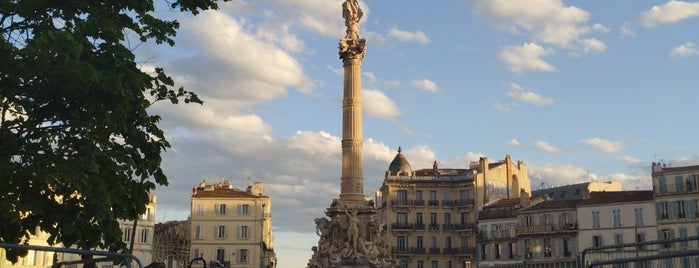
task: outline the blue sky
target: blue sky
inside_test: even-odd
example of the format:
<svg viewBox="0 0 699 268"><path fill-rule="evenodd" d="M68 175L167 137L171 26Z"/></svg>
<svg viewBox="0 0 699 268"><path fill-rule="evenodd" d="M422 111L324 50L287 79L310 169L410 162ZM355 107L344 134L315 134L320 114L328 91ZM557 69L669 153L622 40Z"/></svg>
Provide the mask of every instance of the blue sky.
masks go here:
<svg viewBox="0 0 699 268"><path fill-rule="evenodd" d="M365 193L370 196L381 184L383 175L400 145L414 169L429 167L436 159L441 167L462 168L483 155L496 162L508 155L527 164L533 189L590 180L620 180L625 190L650 189L650 162L661 161L675 166L699 164L695 105L699 97L699 37L695 34L699 21L699 3L679 1L649 1L466 0L449 1L360 1L365 14L359 33L368 43L362 70L364 121L364 163ZM162 125L172 146L164 155L163 165L171 185L157 189L158 199L157 221L187 219L191 188L201 180L214 181L230 177L236 187L245 189L248 179L265 183L265 194L271 196L279 268L303 267L311 256L310 247L317 243L313 222L340 192L342 65L337 53L338 39L345 35L340 0L236 0L221 4L221 9L190 17L161 9L160 16L176 16L181 23L176 48L141 45L136 51L144 69L161 66L180 84L198 93L205 105L156 105L151 112L163 115Z"/></svg>

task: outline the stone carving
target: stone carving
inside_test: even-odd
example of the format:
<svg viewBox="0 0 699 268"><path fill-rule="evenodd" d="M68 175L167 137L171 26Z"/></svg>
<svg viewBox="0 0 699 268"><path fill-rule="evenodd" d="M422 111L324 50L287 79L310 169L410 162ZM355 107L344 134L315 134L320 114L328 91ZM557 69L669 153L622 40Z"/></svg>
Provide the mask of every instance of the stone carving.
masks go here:
<svg viewBox="0 0 699 268"><path fill-rule="evenodd" d="M360 19L363 17L363 12L360 7L357 0L347 0L342 4L343 10L343 17L345 20L346 30L346 34L345 38L352 39L357 39L359 38L358 34L359 24Z"/></svg>
<svg viewBox="0 0 699 268"><path fill-rule="evenodd" d="M396 267L395 262L391 260L388 246L381 237L379 228L373 216L374 208L368 206L368 202L360 206L349 206L338 201L333 201L333 206L328 210L333 212L333 219L321 218L315 218L317 233L320 237L318 245L313 247L313 255L308 263L308 268L352 267L390 268Z"/></svg>

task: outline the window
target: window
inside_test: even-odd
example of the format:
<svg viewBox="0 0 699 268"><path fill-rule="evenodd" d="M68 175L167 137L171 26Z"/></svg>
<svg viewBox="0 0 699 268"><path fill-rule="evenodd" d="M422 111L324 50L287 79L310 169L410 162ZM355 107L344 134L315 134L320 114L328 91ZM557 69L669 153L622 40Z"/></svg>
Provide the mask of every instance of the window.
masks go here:
<svg viewBox="0 0 699 268"><path fill-rule="evenodd" d="M675 184L676 192L682 192L684 191L683 182L682 176L675 176Z"/></svg>
<svg viewBox="0 0 699 268"><path fill-rule="evenodd" d="M623 238L623 234L616 234L615 237L615 241L616 245L620 245L624 243ZM619 249L621 249L620 247Z"/></svg>
<svg viewBox="0 0 699 268"><path fill-rule="evenodd" d="M437 237L435 236L431 236L430 247L432 248L436 248L437 246Z"/></svg>
<svg viewBox="0 0 699 268"><path fill-rule="evenodd" d="M416 224L421 225L423 224L423 214L421 212L417 212L419 213L416 213Z"/></svg>
<svg viewBox="0 0 699 268"><path fill-rule="evenodd" d="M407 242L407 237L405 236L399 236L396 238L397 246L397 250L400 252L407 252L408 245Z"/></svg>
<svg viewBox="0 0 699 268"><path fill-rule="evenodd" d="M530 226L534 225L534 221L532 216L526 215L528 216L523 216L522 220L522 224L525 226Z"/></svg>
<svg viewBox="0 0 699 268"><path fill-rule="evenodd" d="M592 211L593 228L600 228L600 224L599 211Z"/></svg>
<svg viewBox="0 0 699 268"><path fill-rule="evenodd" d="M613 221L613 226L616 227L621 227L621 213L620 209L615 209L612 211Z"/></svg>
<svg viewBox="0 0 699 268"><path fill-rule="evenodd" d="M430 191L429 196L430 194L430 200L435 200L436 202L437 198L437 194L436 191Z"/></svg>
<svg viewBox="0 0 699 268"><path fill-rule="evenodd" d="M592 237L592 246L595 247L599 247L603 246L602 236L597 235Z"/></svg>
<svg viewBox="0 0 699 268"><path fill-rule="evenodd" d="M227 237L226 226L224 225L220 225L215 228L215 238L218 239L223 239Z"/></svg>
<svg viewBox="0 0 699 268"><path fill-rule="evenodd" d="M636 208L634 209L635 213L635 226L642 226L644 225L643 214L643 208Z"/></svg>
<svg viewBox="0 0 699 268"><path fill-rule="evenodd" d="M543 240L544 246L544 256L547 257L551 257L552 255L551 239L550 238L546 238Z"/></svg>
<svg viewBox="0 0 699 268"><path fill-rule="evenodd" d="M241 204L239 208L240 209L239 214L245 216L250 215L250 205L248 204Z"/></svg>
<svg viewBox="0 0 699 268"><path fill-rule="evenodd" d="M481 244L480 251L481 256L481 260L487 260L487 245L485 244Z"/></svg>
<svg viewBox="0 0 699 268"><path fill-rule="evenodd" d="M677 200L676 202L677 204L678 218L686 218L685 207L685 201L683 200Z"/></svg>
<svg viewBox="0 0 699 268"><path fill-rule="evenodd" d="M561 191L559 198L564 198L566 196L567 192L568 191L563 190L565 191Z"/></svg>
<svg viewBox="0 0 699 268"><path fill-rule="evenodd" d="M241 239L248 239L250 234L249 231L249 226L244 225L238 227L238 238Z"/></svg>
<svg viewBox="0 0 699 268"><path fill-rule="evenodd" d="M563 256L566 257L571 257L572 251L571 253L572 249L571 238L567 237L565 237L561 240L563 240Z"/></svg>
<svg viewBox="0 0 699 268"><path fill-rule="evenodd" d="M659 203L658 204L658 213L660 217L660 219L669 219L668 206L667 202L661 202Z"/></svg>
<svg viewBox="0 0 699 268"><path fill-rule="evenodd" d="M141 231L140 242L143 243L148 243L150 231L149 229L142 229Z"/></svg>
<svg viewBox="0 0 699 268"><path fill-rule="evenodd" d="M407 191L403 190L399 190L398 192L397 190L397 198L398 204L403 205L407 204Z"/></svg>
<svg viewBox="0 0 699 268"><path fill-rule="evenodd" d="M424 249L423 236L417 236L416 241L416 247L419 251L420 250Z"/></svg>
<svg viewBox="0 0 699 268"><path fill-rule="evenodd" d="M446 247L449 251L452 247L452 237L449 236L445 238L445 249Z"/></svg>
<svg viewBox="0 0 699 268"><path fill-rule="evenodd" d="M532 246L531 239L525 239L525 257L528 258L532 258Z"/></svg>
<svg viewBox="0 0 699 268"><path fill-rule="evenodd" d="M249 260L249 254L248 249L239 249L238 252L238 261L241 263L247 263Z"/></svg>
<svg viewBox="0 0 699 268"><path fill-rule="evenodd" d="M424 268L424 261L422 260L418 260L417 263L417 268Z"/></svg>
<svg viewBox="0 0 699 268"><path fill-rule="evenodd" d="M443 194L443 200L445 200L446 201L451 200L451 192L449 191L445 191Z"/></svg>
<svg viewBox="0 0 699 268"><path fill-rule="evenodd" d="M132 233L132 228L126 227L128 228L125 228L123 233L124 235L123 241L125 242L129 242L131 241Z"/></svg>
<svg viewBox="0 0 699 268"><path fill-rule="evenodd" d="M149 220L151 212L151 209L149 208L147 208L145 213L143 214L141 214L141 220L147 220L145 221Z"/></svg>
<svg viewBox="0 0 699 268"><path fill-rule="evenodd" d="M222 263L225 261L225 249L221 248L218 248L216 252L216 260Z"/></svg>
<svg viewBox="0 0 699 268"><path fill-rule="evenodd" d="M466 190L460 190L459 192L459 196L460 200L465 201L463 200L468 200L469 198L468 191Z"/></svg>
<svg viewBox="0 0 699 268"><path fill-rule="evenodd" d="M199 215L204 215L204 204L196 204L196 214Z"/></svg>
<svg viewBox="0 0 699 268"><path fill-rule="evenodd" d="M469 246L469 241L467 236L461 236L460 238L461 244L461 248L463 249L467 249Z"/></svg>
<svg viewBox="0 0 699 268"><path fill-rule="evenodd" d="M196 227L195 225L195 239L202 239L202 227L201 225L197 225Z"/></svg>
<svg viewBox="0 0 699 268"><path fill-rule="evenodd" d="M438 268L438 261L432 261L431 264L431 268Z"/></svg>
<svg viewBox="0 0 699 268"><path fill-rule="evenodd" d="M408 222L408 217L407 213L403 212L399 212L396 216L397 224L399 227L403 227L407 226Z"/></svg>
<svg viewBox="0 0 699 268"><path fill-rule="evenodd" d="M437 218L437 213L430 213L430 229L438 229Z"/></svg>
<svg viewBox="0 0 699 268"><path fill-rule="evenodd" d="M495 259L499 260L501 257L501 253L500 244L496 243L495 245L494 243L494 251Z"/></svg>
<svg viewBox="0 0 699 268"><path fill-rule="evenodd" d="M515 243L509 243L508 246L508 258L510 259L514 259L515 245Z"/></svg>
<svg viewBox="0 0 699 268"><path fill-rule="evenodd" d="M679 231L679 238L687 238L688 234L688 232L686 228L680 228ZM681 248L686 250L688 247L688 241L682 241L681 244Z"/></svg>
<svg viewBox="0 0 699 268"><path fill-rule="evenodd" d="M449 213L445 213L444 216L444 224L451 224L451 214Z"/></svg>
<svg viewBox="0 0 699 268"><path fill-rule="evenodd" d="M645 233L637 233L636 236L636 243L642 243L646 241ZM645 246L644 245L640 245L636 247L638 248L636 249L640 250L644 250L645 248Z"/></svg>
<svg viewBox="0 0 699 268"><path fill-rule="evenodd" d="M541 223L545 225L551 224L551 215L549 214L543 214L541 217Z"/></svg>
<svg viewBox="0 0 699 268"><path fill-rule="evenodd" d="M660 194L664 194L667 193L667 187L666 180L664 176L660 176L658 179L658 183L659 189L658 189Z"/></svg>
<svg viewBox="0 0 699 268"><path fill-rule="evenodd" d="M663 229L659 231L660 239L663 240L669 240L674 239L674 234L673 230L669 229ZM663 248L670 248L672 247L672 243L664 243L663 246Z"/></svg>
<svg viewBox="0 0 699 268"><path fill-rule="evenodd" d="M197 248L196 247L193 251L193 258L198 258L202 257L200 253L200 250Z"/></svg>
<svg viewBox="0 0 699 268"><path fill-rule="evenodd" d="M423 194L422 190L417 190L416 193L416 200L421 201L423 200Z"/></svg>
<svg viewBox="0 0 699 268"><path fill-rule="evenodd" d="M217 215L226 215L227 213L227 205L225 204L215 204L215 210Z"/></svg>

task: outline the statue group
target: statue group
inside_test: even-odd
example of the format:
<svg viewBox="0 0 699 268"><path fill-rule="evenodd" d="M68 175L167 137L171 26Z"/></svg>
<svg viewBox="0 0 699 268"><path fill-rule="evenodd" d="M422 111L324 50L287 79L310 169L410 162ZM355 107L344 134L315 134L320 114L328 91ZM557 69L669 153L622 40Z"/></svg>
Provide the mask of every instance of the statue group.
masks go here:
<svg viewBox="0 0 699 268"><path fill-rule="evenodd" d="M313 255L308 264L308 268L349 267L363 267L382 268L395 267L395 263L391 260L388 246L381 237L379 228L372 212L374 207L349 207L345 205L341 207L338 202L334 200L334 207L328 208L336 213L329 219L325 217L315 219L316 227L316 233L320 236L318 246L312 247Z"/></svg>

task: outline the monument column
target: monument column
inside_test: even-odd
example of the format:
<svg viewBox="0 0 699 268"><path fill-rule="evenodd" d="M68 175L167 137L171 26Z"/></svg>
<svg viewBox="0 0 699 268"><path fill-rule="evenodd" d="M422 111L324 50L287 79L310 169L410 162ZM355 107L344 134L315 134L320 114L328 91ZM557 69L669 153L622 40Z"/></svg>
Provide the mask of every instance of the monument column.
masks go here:
<svg viewBox="0 0 699 268"><path fill-rule="evenodd" d="M389 268L396 267L396 262L392 259L388 244L382 239L379 224L375 219L376 209L373 201L365 200L363 188L363 161L362 112L361 89L361 64L365 54L366 40L359 37L359 22L363 15L357 0L345 0L342 6L346 29L346 34L339 42L339 56L343 63L344 72L342 110L342 168L339 199L334 199L325 212L327 217L315 218L316 232L319 236L318 246L312 248L313 254L308 264L307 268Z"/></svg>

